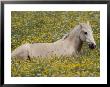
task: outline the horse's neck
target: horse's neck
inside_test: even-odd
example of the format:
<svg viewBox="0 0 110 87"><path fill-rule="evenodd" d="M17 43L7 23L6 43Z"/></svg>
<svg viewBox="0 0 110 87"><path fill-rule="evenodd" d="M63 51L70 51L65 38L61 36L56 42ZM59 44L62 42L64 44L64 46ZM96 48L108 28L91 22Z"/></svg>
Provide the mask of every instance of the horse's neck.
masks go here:
<svg viewBox="0 0 110 87"><path fill-rule="evenodd" d="M83 42L81 41L79 37L80 33L80 29L78 32L78 30L74 30L74 32L72 32L72 33L68 38L69 42L73 44L74 50L79 52L81 50Z"/></svg>
<svg viewBox="0 0 110 87"><path fill-rule="evenodd" d="M81 51L82 45L83 43L80 39L77 43L76 45L75 43L75 50L79 52Z"/></svg>
<svg viewBox="0 0 110 87"><path fill-rule="evenodd" d="M74 48L72 49L79 52L81 50L83 42L81 41L79 37L80 33L80 29L78 30L76 29L78 28L74 29L74 31L70 32L69 36L65 39L61 39L53 43L56 45L61 45L61 47L67 47Z"/></svg>

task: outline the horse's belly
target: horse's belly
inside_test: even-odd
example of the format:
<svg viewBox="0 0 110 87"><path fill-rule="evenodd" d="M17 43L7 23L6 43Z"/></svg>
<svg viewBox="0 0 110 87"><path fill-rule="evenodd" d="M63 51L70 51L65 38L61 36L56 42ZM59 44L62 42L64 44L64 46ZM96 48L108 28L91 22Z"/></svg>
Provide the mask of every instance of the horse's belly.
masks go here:
<svg viewBox="0 0 110 87"><path fill-rule="evenodd" d="M32 57L46 57L50 55L48 51L46 50L36 50L36 52L33 50L31 54Z"/></svg>
<svg viewBox="0 0 110 87"><path fill-rule="evenodd" d="M55 54L59 56L72 56L73 55L73 51L69 50L60 50L55 53Z"/></svg>

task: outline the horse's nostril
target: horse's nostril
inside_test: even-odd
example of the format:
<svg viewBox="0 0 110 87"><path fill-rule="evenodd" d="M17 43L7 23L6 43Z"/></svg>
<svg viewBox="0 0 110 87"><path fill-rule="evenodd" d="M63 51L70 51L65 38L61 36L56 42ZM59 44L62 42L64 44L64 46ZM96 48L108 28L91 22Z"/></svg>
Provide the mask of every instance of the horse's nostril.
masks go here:
<svg viewBox="0 0 110 87"><path fill-rule="evenodd" d="M94 46L94 44L91 44L91 46Z"/></svg>
<svg viewBox="0 0 110 87"><path fill-rule="evenodd" d="M94 48L96 48L96 45L94 45Z"/></svg>
<svg viewBox="0 0 110 87"><path fill-rule="evenodd" d="M94 49L96 48L96 44L95 46L92 42L90 45L89 43L89 48Z"/></svg>

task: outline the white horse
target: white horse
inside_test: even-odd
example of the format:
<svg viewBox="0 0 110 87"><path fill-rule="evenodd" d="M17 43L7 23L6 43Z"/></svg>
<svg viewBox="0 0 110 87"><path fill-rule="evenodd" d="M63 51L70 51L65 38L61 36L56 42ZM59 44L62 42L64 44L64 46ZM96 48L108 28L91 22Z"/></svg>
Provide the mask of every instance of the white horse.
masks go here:
<svg viewBox="0 0 110 87"><path fill-rule="evenodd" d="M90 23L80 23L79 25L75 26L75 28L73 29L67 34L62 38L59 40L55 42L51 43L35 43L29 44L31 43L27 43L23 45L22 45L13 51L11 55L12 57L21 58L28 59L26 58L41 57L47 57L55 55L58 56L77 56L77 52L78 54L81 50L83 42L87 42L89 46L89 48L94 49L96 46L95 39L94 41L92 29L89 24Z"/></svg>

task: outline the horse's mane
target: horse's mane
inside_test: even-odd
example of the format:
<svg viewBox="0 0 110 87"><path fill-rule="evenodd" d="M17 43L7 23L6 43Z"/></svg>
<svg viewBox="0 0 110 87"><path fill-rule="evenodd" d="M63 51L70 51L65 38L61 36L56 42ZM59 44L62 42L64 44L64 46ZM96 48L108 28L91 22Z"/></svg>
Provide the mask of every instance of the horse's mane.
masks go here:
<svg viewBox="0 0 110 87"><path fill-rule="evenodd" d="M66 39L67 38L71 35L74 35L78 34L79 30L80 28L81 30L81 25L79 24L80 25L76 25L74 28L70 29L69 33L65 34L62 39Z"/></svg>

